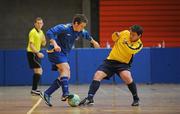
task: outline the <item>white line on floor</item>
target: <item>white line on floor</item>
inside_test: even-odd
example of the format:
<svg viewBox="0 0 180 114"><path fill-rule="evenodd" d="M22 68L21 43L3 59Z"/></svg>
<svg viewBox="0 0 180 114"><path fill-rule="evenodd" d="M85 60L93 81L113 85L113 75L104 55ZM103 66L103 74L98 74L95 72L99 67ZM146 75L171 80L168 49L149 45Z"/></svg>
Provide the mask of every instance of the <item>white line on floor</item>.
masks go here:
<svg viewBox="0 0 180 114"><path fill-rule="evenodd" d="M31 114L34 110L40 103L42 101L41 97L36 103L37 104L34 104L32 108L27 112L27 114Z"/></svg>

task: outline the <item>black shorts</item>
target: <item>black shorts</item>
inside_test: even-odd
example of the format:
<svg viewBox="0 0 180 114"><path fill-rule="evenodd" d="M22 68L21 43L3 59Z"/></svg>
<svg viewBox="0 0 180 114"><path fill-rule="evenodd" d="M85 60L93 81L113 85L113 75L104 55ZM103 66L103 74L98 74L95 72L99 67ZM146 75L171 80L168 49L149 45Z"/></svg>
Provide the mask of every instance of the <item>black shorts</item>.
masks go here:
<svg viewBox="0 0 180 114"><path fill-rule="evenodd" d="M103 79L109 79L115 74L119 75L119 71L120 72L124 70L126 70L130 71L130 66L131 68L130 64L122 63L118 61L114 60L110 60L106 59L107 60L104 60L103 64L102 64L98 67L97 71L102 71L106 73L108 75Z"/></svg>
<svg viewBox="0 0 180 114"><path fill-rule="evenodd" d="M31 52L27 52L27 57L29 65L29 66L31 69L36 68L41 68L41 60L36 54Z"/></svg>

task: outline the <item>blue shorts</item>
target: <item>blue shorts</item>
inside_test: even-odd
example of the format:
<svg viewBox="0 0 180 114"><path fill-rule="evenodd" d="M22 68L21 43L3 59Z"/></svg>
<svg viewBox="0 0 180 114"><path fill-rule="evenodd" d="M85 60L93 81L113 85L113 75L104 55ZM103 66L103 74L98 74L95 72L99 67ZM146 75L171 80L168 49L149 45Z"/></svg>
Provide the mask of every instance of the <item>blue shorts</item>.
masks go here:
<svg viewBox="0 0 180 114"><path fill-rule="evenodd" d="M103 64L100 65L97 69L97 71L102 71L108 75L103 79L108 79L108 80L115 74L119 75L119 71L120 72L124 70L126 70L130 71L130 66L131 68L130 64L122 63L118 61L113 60L109 60L108 59L104 60Z"/></svg>
<svg viewBox="0 0 180 114"><path fill-rule="evenodd" d="M49 60L52 64L52 70L57 70L56 64L65 63L69 62L68 61L68 59L67 55L62 52L51 52L53 53L48 53L48 58Z"/></svg>

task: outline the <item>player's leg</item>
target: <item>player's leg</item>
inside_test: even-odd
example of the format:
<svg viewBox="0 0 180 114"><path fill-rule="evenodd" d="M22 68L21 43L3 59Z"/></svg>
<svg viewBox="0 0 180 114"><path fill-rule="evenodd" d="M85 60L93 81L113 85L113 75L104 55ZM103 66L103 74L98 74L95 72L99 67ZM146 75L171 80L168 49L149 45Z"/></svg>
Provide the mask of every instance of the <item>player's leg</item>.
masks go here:
<svg viewBox="0 0 180 114"><path fill-rule="evenodd" d="M45 92L40 94L40 95L43 100L44 100L47 105L51 107L52 106L51 101L51 96L59 87L60 89L61 84L62 85L60 80L58 78L56 79L55 79L51 85L50 85L48 89L44 91ZM55 64L53 64L52 67L53 70L58 70ZM60 73L59 76L60 78Z"/></svg>
<svg viewBox="0 0 180 114"><path fill-rule="evenodd" d="M30 68L33 69L33 76L32 87L31 94L35 95L39 95L41 93L39 92L41 91L37 90L39 81L42 74L41 59L37 57L37 55L31 52L27 52L27 57L29 65Z"/></svg>
<svg viewBox="0 0 180 114"><path fill-rule="evenodd" d="M39 68L34 68L33 71L34 71L33 78L32 87L31 94L34 94L39 95L40 94L40 90L37 89L38 87L39 82L43 71L41 67Z"/></svg>
<svg viewBox="0 0 180 114"><path fill-rule="evenodd" d="M51 85L44 93L49 96L51 96L61 85L61 83L59 79L57 79L59 78L55 79ZM52 68L55 68L57 71L57 68L55 64L54 65L53 63ZM60 74L59 75L60 77Z"/></svg>
<svg viewBox="0 0 180 114"><path fill-rule="evenodd" d="M133 101L132 106L139 106L139 98L137 92L137 88L135 83L132 78L131 73L131 72L127 70L124 70L120 72L119 75L120 75L122 80L126 83L129 89L132 94L133 98Z"/></svg>
<svg viewBox="0 0 180 114"><path fill-rule="evenodd" d="M89 87L88 96L79 103L79 105L83 105L88 104L89 105L90 104L94 104L94 102L93 98L100 86L100 81L108 75L104 72L102 71L97 71L94 76L93 80Z"/></svg>
<svg viewBox="0 0 180 114"><path fill-rule="evenodd" d="M70 67L68 63L63 63L55 65L57 66L59 73L60 71L60 76L58 78L59 81L60 79L63 94L62 95L61 101L62 99L62 101L66 101L67 97L68 99L69 93L69 86L70 72Z"/></svg>
<svg viewBox="0 0 180 114"><path fill-rule="evenodd" d="M97 71L94 76L93 80L89 88L88 95L88 99L93 99L94 96L97 90L99 89L100 85L100 81L108 75L104 72L102 71Z"/></svg>
<svg viewBox="0 0 180 114"><path fill-rule="evenodd" d="M51 96L61 85L61 83L59 79L55 79L51 85L45 92L40 94L41 98L44 100L47 105L51 107L52 105L50 101Z"/></svg>
<svg viewBox="0 0 180 114"><path fill-rule="evenodd" d="M52 69L53 71L57 71L57 70L59 71L59 75L57 79L55 79L49 88L43 93L41 93L41 97L44 99L46 104L50 106L52 106L52 104L50 102L50 96L61 86L65 84L62 84L61 77L63 77L62 75L64 75L64 77L69 77L70 77L70 72L67 73L65 72L69 70L67 70L63 70L68 68L69 69L69 65L68 65L67 61L68 61L66 56L62 53L59 53L55 52L53 53L48 53L48 56L49 60L52 64ZM65 79L63 78L62 79L66 80L66 78ZM67 63L66 64L66 65L63 64Z"/></svg>

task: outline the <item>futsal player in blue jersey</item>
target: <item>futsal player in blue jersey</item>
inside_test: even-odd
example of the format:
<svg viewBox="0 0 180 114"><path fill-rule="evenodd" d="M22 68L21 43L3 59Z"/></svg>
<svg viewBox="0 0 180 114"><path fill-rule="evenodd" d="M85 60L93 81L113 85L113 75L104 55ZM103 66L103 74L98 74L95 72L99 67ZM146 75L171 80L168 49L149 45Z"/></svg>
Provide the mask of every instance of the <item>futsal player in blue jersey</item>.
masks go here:
<svg viewBox="0 0 180 114"><path fill-rule="evenodd" d="M45 102L48 106L52 106L51 102L50 101L50 96L60 87L62 87L62 95L61 99L62 101L66 101L69 97L69 89L68 82L70 78L70 67L68 63L68 56L76 39L80 37L90 41L96 49L100 47L98 43L92 38L88 32L84 29L88 21L85 15L81 14L76 14L73 18L73 19L72 23L64 24L60 24L56 26L49 29L46 34L50 41L50 43L49 47L47 51L49 60L52 64L52 70L58 70L60 75L58 77L52 84L45 92L40 94L40 95Z"/></svg>

